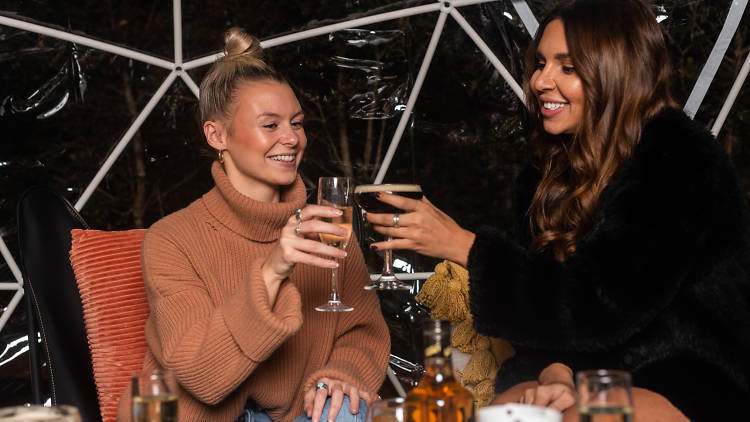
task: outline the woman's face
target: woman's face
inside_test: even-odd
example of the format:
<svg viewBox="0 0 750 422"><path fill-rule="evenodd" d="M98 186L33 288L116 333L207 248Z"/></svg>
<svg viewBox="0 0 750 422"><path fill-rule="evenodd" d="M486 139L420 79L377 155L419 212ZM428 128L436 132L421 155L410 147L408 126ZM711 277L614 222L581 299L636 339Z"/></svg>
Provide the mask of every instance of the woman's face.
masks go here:
<svg viewBox="0 0 750 422"><path fill-rule="evenodd" d="M582 82L576 72L569 54L562 20L556 19L548 24L543 33L536 52L536 68L530 79L530 86L539 104L544 128L547 133L555 135L575 133L582 121L584 102L584 94Z"/></svg>
<svg viewBox="0 0 750 422"><path fill-rule="evenodd" d="M238 89L234 114L228 124L217 124L219 130L223 132L223 144L214 146L208 133L209 143L216 149L223 150L224 168L235 189L256 200L271 202L279 200L279 188L293 183L307 142L303 124L304 115L296 97L289 85L271 80L243 82Z"/></svg>

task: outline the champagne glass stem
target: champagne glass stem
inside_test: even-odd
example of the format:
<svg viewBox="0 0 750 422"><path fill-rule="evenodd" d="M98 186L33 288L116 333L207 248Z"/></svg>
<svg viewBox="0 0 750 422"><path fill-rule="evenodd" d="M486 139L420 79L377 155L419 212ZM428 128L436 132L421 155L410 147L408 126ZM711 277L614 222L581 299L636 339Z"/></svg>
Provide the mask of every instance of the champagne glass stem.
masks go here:
<svg viewBox="0 0 750 422"><path fill-rule="evenodd" d="M340 302L339 297L338 291L337 284L338 267L334 267L333 269L332 267L331 288L331 299L329 299L333 302Z"/></svg>

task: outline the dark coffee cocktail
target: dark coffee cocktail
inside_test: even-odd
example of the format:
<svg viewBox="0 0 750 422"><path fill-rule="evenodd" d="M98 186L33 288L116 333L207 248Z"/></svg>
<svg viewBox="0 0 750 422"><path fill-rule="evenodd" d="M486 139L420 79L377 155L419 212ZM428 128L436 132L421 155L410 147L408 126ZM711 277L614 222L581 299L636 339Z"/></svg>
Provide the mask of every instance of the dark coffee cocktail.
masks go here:
<svg viewBox="0 0 750 422"><path fill-rule="evenodd" d="M378 200L377 194L384 192L418 200L422 198L423 194L420 185L410 184L371 184L369 185L360 185L355 188L354 199L357 204L367 212L376 213L401 213L402 210Z"/></svg>

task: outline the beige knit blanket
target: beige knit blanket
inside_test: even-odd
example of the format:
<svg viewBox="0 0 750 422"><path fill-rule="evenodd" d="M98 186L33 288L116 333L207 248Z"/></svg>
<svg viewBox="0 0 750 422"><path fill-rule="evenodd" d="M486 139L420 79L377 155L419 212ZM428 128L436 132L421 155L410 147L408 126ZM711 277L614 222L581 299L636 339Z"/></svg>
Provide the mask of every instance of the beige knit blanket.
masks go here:
<svg viewBox="0 0 750 422"><path fill-rule="evenodd" d="M503 340L478 334L472 327L473 318L469 310L468 271L461 266L450 261L444 261L435 267L435 273L428 278L415 298L430 309L431 318L449 320L454 327L451 337L451 348L472 355L463 370L457 371L462 384L473 390L477 408L487 405L494 397L494 386L495 376L502 362L514 355L515 351L509 343Z"/></svg>

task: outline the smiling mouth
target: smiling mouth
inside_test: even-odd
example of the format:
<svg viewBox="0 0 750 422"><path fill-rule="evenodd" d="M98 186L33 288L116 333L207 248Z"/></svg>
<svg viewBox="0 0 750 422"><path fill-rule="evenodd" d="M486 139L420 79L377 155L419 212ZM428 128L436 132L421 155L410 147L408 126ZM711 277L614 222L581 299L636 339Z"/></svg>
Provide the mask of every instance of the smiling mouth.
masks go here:
<svg viewBox="0 0 750 422"><path fill-rule="evenodd" d="M547 110L554 111L559 109L567 105L567 103L553 102L542 102L542 107Z"/></svg>
<svg viewBox="0 0 750 422"><path fill-rule="evenodd" d="M296 155L293 154L289 155L276 155L268 157L272 160L282 162L294 162L296 158Z"/></svg>

